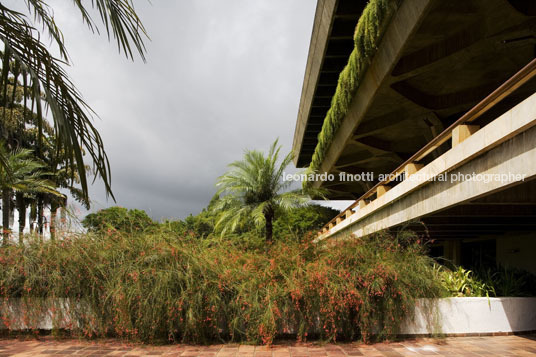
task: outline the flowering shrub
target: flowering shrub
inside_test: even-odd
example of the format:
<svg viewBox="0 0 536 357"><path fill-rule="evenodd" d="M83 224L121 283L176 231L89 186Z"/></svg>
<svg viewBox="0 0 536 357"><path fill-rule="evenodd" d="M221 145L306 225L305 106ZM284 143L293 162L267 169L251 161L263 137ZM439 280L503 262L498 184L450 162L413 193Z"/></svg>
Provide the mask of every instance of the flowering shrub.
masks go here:
<svg viewBox="0 0 536 357"><path fill-rule="evenodd" d="M432 260L425 255L422 247L413 236L404 233L395 237L386 235L314 245L309 238L300 242L276 242L268 251L263 247L243 247L236 241L211 241L160 233L130 234L112 232L104 235L89 234L53 242L32 242L25 246L9 246L0 249L0 293L3 323L8 329L21 318L10 314L9 307L15 297L27 308L23 313L26 326L37 328L37 321L30 316L37 300L51 310L56 327L67 327L75 334L89 337L110 335L149 342L165 339L182 342L203 343L219 340L247 341L270 344L277 335L290 334L302 340L312 335L330 341L341 338L369 340L387 338L396 333L400 322L412 310L415 298L439 296L442 291L435 278ZM67 318L60 312L69 309Z"/></svg>

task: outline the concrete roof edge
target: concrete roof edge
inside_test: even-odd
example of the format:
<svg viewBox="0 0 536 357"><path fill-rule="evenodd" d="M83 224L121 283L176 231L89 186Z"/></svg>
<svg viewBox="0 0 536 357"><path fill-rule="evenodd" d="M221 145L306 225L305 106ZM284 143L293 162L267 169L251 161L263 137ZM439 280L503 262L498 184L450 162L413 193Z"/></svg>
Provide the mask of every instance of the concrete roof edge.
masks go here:
<svg viewBox="0 0 536 357"><path fill-rule="evenodd" d="M303 142L304 135L307 124L312 102L323 61L337 6L338 0L318 0L312 32L307 61L306 70L305 70L301 96L294 135L292 151L294 156L294 163L297 165ZM320 52L321 56L315 55Z"/></svg>

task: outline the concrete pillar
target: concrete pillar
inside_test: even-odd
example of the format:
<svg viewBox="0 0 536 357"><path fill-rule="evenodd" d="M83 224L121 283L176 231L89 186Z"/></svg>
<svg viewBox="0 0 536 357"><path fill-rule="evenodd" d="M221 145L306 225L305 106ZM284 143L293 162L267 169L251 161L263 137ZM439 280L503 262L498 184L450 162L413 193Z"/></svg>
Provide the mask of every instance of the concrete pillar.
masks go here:
<svg viewBox="0 0 536 357"><path fill-rule="evenodd" d="M453 239L451 240L446 240L445 243L444 248L445 252L445 258L451 261L453 264L458 265L461 263L461 242L462 241Z"/></svg>

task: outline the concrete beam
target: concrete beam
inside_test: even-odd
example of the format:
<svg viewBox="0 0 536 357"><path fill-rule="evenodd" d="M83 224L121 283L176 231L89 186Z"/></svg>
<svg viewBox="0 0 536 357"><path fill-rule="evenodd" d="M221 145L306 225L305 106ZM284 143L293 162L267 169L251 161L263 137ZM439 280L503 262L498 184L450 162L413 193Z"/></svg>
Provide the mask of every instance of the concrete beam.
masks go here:
<svg viewBox="0 0 536 357"><path fill-rule="evenodd" d="M358 140L361 138L381 133L390 131L396 128L412 122L415 119L411 117L405 117L403 113L396 113L387 115L370 120L363 123L359 126L359 130L357 134L353 136L353 140Z"/></svg>
<svg viewBox="0 0 536 357"><path fill-rule="evenodd" d="M460 31L445 39L422 48L401 58L394 69L392 74L396 77L398 81L417 76L423 73L429 72L447 64L460 62L470 54L478 53L499 43L504 43L509 39L517 38L526 36L526 29L535 26L534 19L530 19L521 25L510 26L507 22L493 22L492 26L477 22L473 25ZM448 12L452 14L454 10L452 7Z"/></svg>
<svg viewBox="0 0 536 357"><path fill-rule="evenodd" d="M399 94L414 103L426 109L435 110L444 109L478 101L485 97L502 84L501 82L495 81L488 83L478 85L474 87L462 90L457 92L439 95L433 95L422 91L403 81L392 83L391 88Z"/></svg>
<svg viewBox="0 0 536 357"><path fill-rule="evenodd" d="M393 76L398 76L413 71L424 68L428 65L432 64L441 59L445 58L474 44L483 39L486 33L481 23L477 23L471 27L464 29L457 33L443 40L424 47L416 52L406 55L400 59L393 71ZM417 73L411 73L407 76L415 76Z"/></svg>

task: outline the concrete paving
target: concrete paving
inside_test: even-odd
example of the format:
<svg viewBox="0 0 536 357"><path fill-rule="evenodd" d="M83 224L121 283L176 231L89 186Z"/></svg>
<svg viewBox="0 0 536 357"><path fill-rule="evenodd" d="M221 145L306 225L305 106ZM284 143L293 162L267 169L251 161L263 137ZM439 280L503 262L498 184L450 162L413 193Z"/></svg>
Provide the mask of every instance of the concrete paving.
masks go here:
<svg viewBox="0 0 536 357"><path fill-rule="evenodd" d="M426 338L407 340L399 342L389 342L367 345L360 343L325 344L313 343L279 343L272 346L261 346L230 344L202 346L186 345L176 345L155 346L136 344L131 344L115 340L84 341L71 339L63 340L56 340L50 337L35 339L0 339L0 357L11 356L53 356L64 355L87 356L122 356L126 357L145 356L160 356L217 357L221 356L232 357L244 357L248 356L263 357L367 356L387 357L410 356L536 356L536 335L511 336L461 337L454 337L435 339Z"/></svg>

